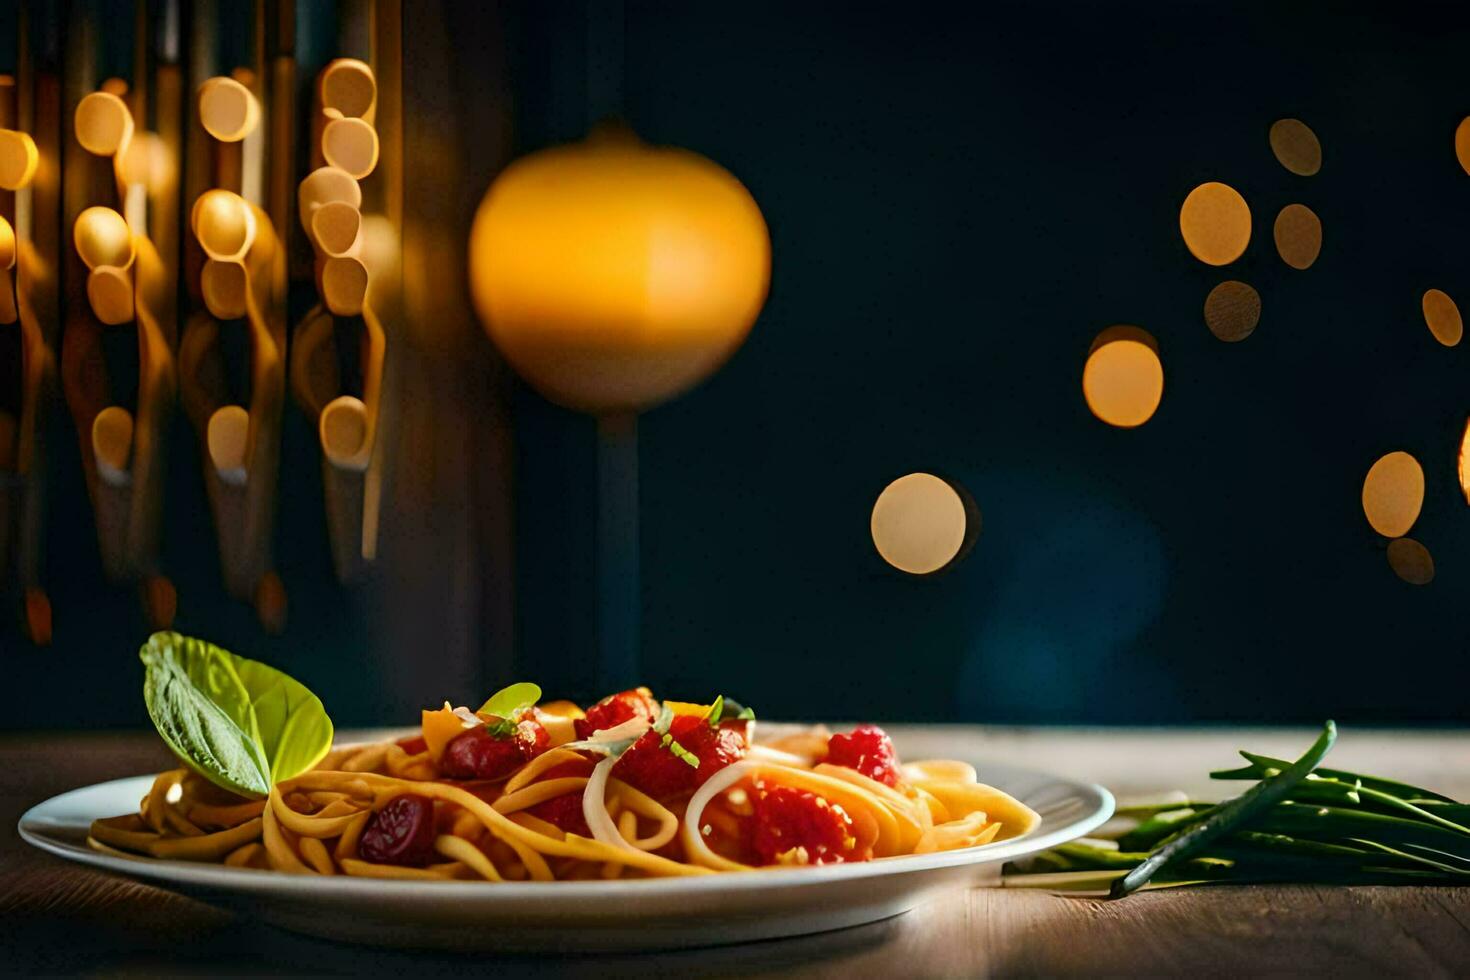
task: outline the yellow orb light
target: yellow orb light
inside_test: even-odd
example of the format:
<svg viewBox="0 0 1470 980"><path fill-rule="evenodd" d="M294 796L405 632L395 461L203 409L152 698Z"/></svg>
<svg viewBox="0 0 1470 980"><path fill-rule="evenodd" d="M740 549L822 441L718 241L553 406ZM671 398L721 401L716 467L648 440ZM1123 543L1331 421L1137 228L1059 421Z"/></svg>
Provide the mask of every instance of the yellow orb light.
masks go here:
<svg viewBox="0 0 1470 980"><path fill-rule="evenodd" d="M747 189L721 166L689 150L648 145L622 127L596 129L586 141L538 151L513 163L493 182L475 217L469 242L469 272L474 304L493 342L522 377L547 398L566 407L601 415L636 412L687 391L719 368L743 342L768 296L771 242L761 211Z"/></svg>

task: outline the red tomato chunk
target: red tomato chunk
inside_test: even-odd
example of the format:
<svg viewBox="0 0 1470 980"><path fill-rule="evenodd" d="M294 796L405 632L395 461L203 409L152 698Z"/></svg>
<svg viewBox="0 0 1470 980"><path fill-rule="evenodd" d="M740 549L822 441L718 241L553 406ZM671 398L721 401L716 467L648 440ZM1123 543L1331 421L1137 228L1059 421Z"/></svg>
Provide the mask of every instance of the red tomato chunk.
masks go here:
<svg viewBox="0 0 1470 980"><path fill-rule="evenodd" d="M758 783L755 787L752 818L747 825L750 835L750 846L761 864L821 864L870 860L871 848L859 848L853 830L853 821L843 808L814 793L787 787L768 788Z"/></svg>
<svg viewBox="0 0 1470 980"><path fill-rule="evenodd" d="M651 724L657 719L658 709L652 698L637 690L627 690L607 697L586 709L585 717L574 722L578 739L586 739L596 731L609 729L636 718L641 718Z"/></svg>
<svg viewBox="0 0 1470 980"><path fill-rule="evenodd" d="M748 749L744 722L712 728L702 717L681 714L672 720L669 735L698 760L697 769L662 743L663 736L651 730L643 735L619 759L612 769L612 775L656 799L664 800L690 794L718 771L744 757Z"/></svg>
<svg viewBox="0 0 1470 980"><path fill-rule="evenodd" d="M440 774L446 778L490 780L506 777L526 762L545 751L549 743L549 734L537 721L523 720L515 726L513 733L498 735L490 726L470 729L454 737L447 745L439 763Z"/></svg>
<svg viewBox="0 0 1470 980"><path fill-rule="evenodd" d="M359 842L359 853L363 859L373 863L420 867L427 865L434 855L435 824L433 801L427 797L415 794L405 794L393 798L369 818Z"/></svg>
<svg viewBox="0 0 1470 980"><path fill-rule="evenodd" d="M891 787L899 782L898 760L892 741L882 728L871 724L862 724L846 735L840 734L831 736L828 743L828 754L825 761L831 764L850 768L867 777Z"/></svg>

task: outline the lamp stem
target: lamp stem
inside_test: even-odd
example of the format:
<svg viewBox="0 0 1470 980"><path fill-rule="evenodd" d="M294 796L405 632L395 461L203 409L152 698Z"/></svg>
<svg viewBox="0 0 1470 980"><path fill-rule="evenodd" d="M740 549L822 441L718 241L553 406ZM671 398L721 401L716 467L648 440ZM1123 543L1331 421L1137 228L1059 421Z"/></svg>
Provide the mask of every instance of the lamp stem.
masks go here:
<svg viewBox="0 0 1470 980"><path fill-rule="evenodd" d="M597 537L597 591L598 681L601 692L620 691L639 683L639 661L641 609L637 414L631 412L597 417L597 472L598 486Z"/></svg>

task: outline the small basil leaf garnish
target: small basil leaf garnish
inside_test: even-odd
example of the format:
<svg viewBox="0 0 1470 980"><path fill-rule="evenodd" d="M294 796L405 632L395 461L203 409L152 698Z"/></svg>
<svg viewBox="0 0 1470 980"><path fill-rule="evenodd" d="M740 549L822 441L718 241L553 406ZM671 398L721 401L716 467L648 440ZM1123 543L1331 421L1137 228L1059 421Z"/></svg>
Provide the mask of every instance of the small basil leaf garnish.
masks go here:
<svg viewBox="0 0 1470 980"><path fill-rule="evenodd" d="M492 715L506 719L512 719L517 712L533 706L541 699L542 692L537 684L526 682L520 682L508 686L495 693L481 706L478 713Z"/></svg>

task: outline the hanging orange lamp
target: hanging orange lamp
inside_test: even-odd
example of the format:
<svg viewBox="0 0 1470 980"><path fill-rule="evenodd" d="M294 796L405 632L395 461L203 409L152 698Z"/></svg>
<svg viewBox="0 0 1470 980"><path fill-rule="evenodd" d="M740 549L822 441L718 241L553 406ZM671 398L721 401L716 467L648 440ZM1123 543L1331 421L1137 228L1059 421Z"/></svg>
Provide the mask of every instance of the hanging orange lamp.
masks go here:
<svg viewBox="0 0 1470 980"><path fill-rule="evenodd" d="M545 397L567 407L600 415L638 411L683 393L717 370L743 342L766 300L772 251L767 226L753 197L733 175L705 157L685 149L647 145L621 125L599 127L584 141L535 152L513 163L493 183L478 210L469 241L470 282L476 308L494 343L516 370Z"/></svg>

